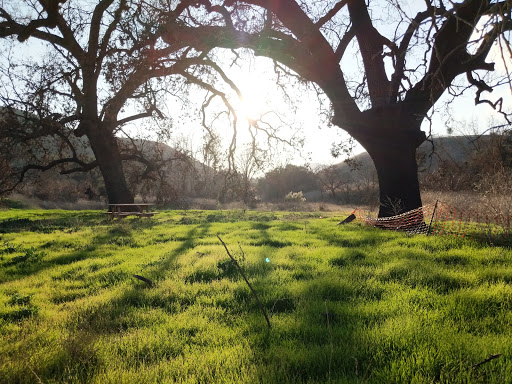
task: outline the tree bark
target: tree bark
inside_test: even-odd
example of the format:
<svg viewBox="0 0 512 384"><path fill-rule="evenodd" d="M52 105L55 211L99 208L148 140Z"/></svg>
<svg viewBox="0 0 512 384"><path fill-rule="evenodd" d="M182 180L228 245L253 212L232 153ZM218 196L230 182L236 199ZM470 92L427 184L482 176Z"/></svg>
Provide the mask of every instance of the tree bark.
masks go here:
<svg viewBox="0 0 512 384"><path fill-rule="evenodd" d="M411 139L398 139L392 136L387 137L381 137L375 140L370 144L366 143L365 147L372 159L376 168L379 183L380 197L380 202L379 217L388 217L396 215L418 208L422 206L418 177L417 173L418 169L416 161L416 150L417 146L415 140Z"/></svg>
<svg viewBox="0 0 512 384"><path fill-rule="evenodd" d="M99 126L91 126L87 135L89 139L91 147L97 160L104 181L109 203L112 204L130 204L134 203L134 198L128 186L124 172L119 148L115 136L108 130Z"/></svg>
<svg viewBox="0 0 512 384"><path fill-rule="evenodd" d="M425 133L419 129L420 121L415 117L403 112L400 108L389 108L374 110L365 114L363 119L366 131L371 133L358 137L354 135L361 145L367 150L375 165L378 178L380 194L380 206L378 215L380 218L393 216L422 207L418 176L418 168L416 158L416 150L426 138Z"/></svg>

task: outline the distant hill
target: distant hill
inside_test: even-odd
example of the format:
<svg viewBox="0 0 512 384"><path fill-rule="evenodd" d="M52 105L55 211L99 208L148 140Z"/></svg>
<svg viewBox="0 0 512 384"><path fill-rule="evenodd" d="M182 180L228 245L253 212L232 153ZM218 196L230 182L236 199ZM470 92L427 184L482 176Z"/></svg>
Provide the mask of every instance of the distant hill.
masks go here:
<svg viewBox="0 0 512 384"><path fill-rule="evenodd" d="M472 135L470 136L454 136L434 138L432 142L424 142L420 147L418 152L419 162L419 172L434 172L439 167L440 163L448 161L460 165L468 162L479 151L490 144L491 140L491 136L487 135L481 136Z"/></svg>
<svg viewBox="0 0 512 384"><path fill-rule="evenodd" d="M180 150L163 143L147 140L131 140L124 138L118 138L119 146L131 152L134 144L137 152L150 162L163 165L156 174L152 175L150 179L143 179L139 177L145 172L142 164L134 160L124 162L124 169L129 183L136 194L144 193L154 197L158 195L163 200L174 199L178 196L194 196L216 184L212 181L215 176L213 170ZM24 183L18 191L29 197L36 197L42 200L54 201L75 201L79 199L102 199L106 194L102 177L98 169L87 172L77 172L67 175L61 175L57 167L44 172L31 171L27 174ZM45 137L39 140L39 145L30 148L31 153L25 157L9 158L10 162L14 168L19 168L32 161L39 160L45 163L57 158L70 156L71 152L66 147L62 147L50 137ZM94 156L87 140L70 135L70 139L74 144L77 156L85 162L93 161Z"/></svg>

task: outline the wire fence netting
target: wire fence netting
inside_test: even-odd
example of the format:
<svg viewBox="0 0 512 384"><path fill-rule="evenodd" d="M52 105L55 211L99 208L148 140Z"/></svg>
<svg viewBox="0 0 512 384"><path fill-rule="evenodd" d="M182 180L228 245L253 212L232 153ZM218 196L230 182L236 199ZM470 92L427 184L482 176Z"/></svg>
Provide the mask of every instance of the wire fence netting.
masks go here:
<svg viewBox="0 0 512 384"><path fill-rule="evenodd" d="M367 225L390 230L403 231L412 234L419 234L445 236L454 236L462 238L470 238L496 245L512 245L512 234L511 230L512 218L511 214L484 214L470 210L456 209L440 201L426 205L414 210L394 216L385 218L375 218L359 209L355 209L352 213L356 219Z"/></svg>

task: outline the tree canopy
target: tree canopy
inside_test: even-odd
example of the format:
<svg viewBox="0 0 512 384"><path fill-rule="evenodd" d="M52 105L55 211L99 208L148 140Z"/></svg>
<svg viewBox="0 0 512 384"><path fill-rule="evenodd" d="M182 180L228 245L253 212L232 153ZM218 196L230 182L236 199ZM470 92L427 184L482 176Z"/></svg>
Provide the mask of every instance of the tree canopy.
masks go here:
<svg viewBox="0 0 512 384"><path fill-rule="evenodd" d="M258 185L262 198L268 201L282 201L288 192L307 192L319 189L317 177L313 172L305 167L288 164L284 167L279 167L266 173L264 177L259 180Z"/></svg>

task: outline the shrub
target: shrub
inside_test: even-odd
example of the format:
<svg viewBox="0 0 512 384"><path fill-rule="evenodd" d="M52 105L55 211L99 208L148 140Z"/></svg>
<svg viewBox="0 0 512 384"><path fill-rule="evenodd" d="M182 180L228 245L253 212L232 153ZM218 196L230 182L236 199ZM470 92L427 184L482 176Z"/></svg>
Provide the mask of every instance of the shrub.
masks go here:
<svg viewBox="0 0 512 384"><path fill-rule="evenodd" d="M303 192L301 191L297 192L289 192L285 197L285 201L290 202L302 203L306 202L306 198L303 196Z"/></svg>

